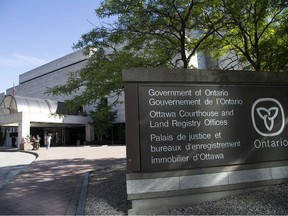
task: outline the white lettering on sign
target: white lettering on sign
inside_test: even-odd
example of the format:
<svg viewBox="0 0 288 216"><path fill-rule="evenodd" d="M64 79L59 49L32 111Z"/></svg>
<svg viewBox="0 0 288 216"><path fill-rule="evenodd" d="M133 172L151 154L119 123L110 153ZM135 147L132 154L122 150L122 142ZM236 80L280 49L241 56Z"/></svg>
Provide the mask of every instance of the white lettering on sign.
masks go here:
<svg viewBox="0 0 288 216"><path fill-rule="evenodd" d="M257 139L254 141L254 145L256 149L263 148L269 148L284 147L288 147L288 140L284 139L283 141L281 138L277 140L274 140L267 139L261 140Z"/></svg>
<svg viewBox="0 0 288 216"><path fill-rule="evenodd" d="M211 139L211 134L209 133L206 134L206 133L201 132L196 134L190 134L189 132L189 137L188 141L195 140L200 140L198 139L202 140Z"/></svg>
<svg viewBox="0 0 288 216"><path fill-rule="evenodd" d="M149 100L149 105L154 106L188 106L186 105L192 106L197 105L201 105L200 99L194 100L181 100L177 99L173 100L163 100L152 98L150 99Z"/></svg>
<svg viewBox="0 0 288 216"><path fill-rule="evenodd" d="M172 120L171 123L171 127L183 128L192 127L197 127L199 128L201 124L201 121L197 121L191 120L180 121L175 119L176 120Z"/></svg>
<svg viewBox="0 0 288 216"><path fill-rule="evenodd" d="M214 139L221 140L224 133L220 131L214 133L201 131L197 132L193 130L207 130L204 128L214 128L225 127L229 125L229 119L235 115L235 109L228 109L229 106L237 106L243 104L243 100L239 98L232 98L227 90L221 90L210 88L199 89L195 88L190 89L188 88L167 90L162 88L149 88L147 91L147 98L148 102L147 106L153 108L149 110L149 127L151 131L149 139L151 158L151 164L160 164L184 162L189 162L189 156L181 155L185 153L191 155L188 151L211 151L215 149L240 148L240 141L229 142L213 142ZM216 154L200 152L191 157L195 161L222 160L225 158L223 153ZM180 152L175 156L156 156L164 152L167 153ZM225 106L225 109L219 109L220 106ZM205 142L196 144L193 142ZM172 144L167 145L168 142ZM173 131L177 131L175 134Z"/></svg>
<svg viewBox="0 0 288 216"><path fill-rule="evenodd" d="M204 122L205 126L226 126L228 125L228 121L226 120L209 119L205 119Z"/></svg>
<svg viewBox="0 0 288 216"><path fill-rule="evenodd" d="M169 120L165 121L151 121L153 120L149 121L150 123L150 128L168 128L169 126Z"/></svg>
<svg viewBox="0 0 288 216"><path fill-rule="evenodd" d="M174 145L176 146L171 145L165 146L167 145L161 146L155 146L151 145L151 152L170 152L181 151L181 145Z"/></svg>
<svg viewBox="0 0 288 216"><path fill-rule="evenodd" d="M177 155L176 156L172 155L168 157L153 157L152 155L151 160L151 164L165 164L176 163L180 163L187 162L189 160L189 156Z"/></svg>
<svg viewBox="0 0 288 216"><path fill-rule="evenodd" d="M150 110L149 116L152 118L173 118L171 117L175 118L176 116L176 112L164 112L152 110L151 112Z"/></svg>
<svg viewBox="0 0 288 216"><path fill-rule="evenodd" d="M179 112L179 116L182 117L217 117L219 115L218 111L202 111L198 110L194 111L190 111L180 110Z"/></svg>
<svg viewBox="0 0 288 216"><path fill-rule="evenodd" d="M216 104L219 105L241 105L243 104L243 100L238 98L236 99L230 99L220 98L216 98Z"/></svg>
<svg viewBox="0 0 288 216"><path fill-rule="evenodd" d="M207 89L205 91L205 95L208 96L227 96L229 95L228 91L222 90L220 91Z"/></svg>
<svg viewBox="0 0 288 216"><path fill-rule="evenodd" d="M179 90L173 91L162 90L161 92L161 90L149 89L148 94L153 97L158 96L166 97L169 96L192 96L192 91L190 90L183 91Z"/></svg>
<svg viewBox="0 0 288 216"><path fill-rule="evenodd" d="M150 140L151 142L155 141L153 142L157 141L155 142L166 141L173 141L173 135L169 134L161 134L157 135L155 134L151 134L150 136Z"/></svg>
<svg viewBox="0 0 288 216"><path fill-rule="evenodd" d="M255 86L203 85L182 84L152 84L153 88L147 84L139 84L139 102L141 157L143 170L152 170L179 169L183 162L183 168L188 168L212 166L251 162L258 161L258 156L254 157L256 152L260 152L263 149L273 150L277 147L288 147L288 138L277 136L282 133L286 124L284 110L284 104L280 104L276 99L263 97L257 100L254 94L248 94L255 91ZM271 90L261 87L257 93L261 95L267 94L272 95ZM240 158L249 151L249 159ZM278 87L273 90L273 95L280 91ZM253 149L252 157L249 148ZM260 136L270 137L264 139ZM270 155L265 153L265 157ZM288 107L287 102L285 106Z"/></svg>
<svg viewBox="0 0 288 216"><path fill-rule="evenodd" d="M186 150L190 151L207 150L209 151L215 149L235 148L239 148L241 147L241 143L238 139L238 141L228 142L216 142L208 143L196 144L188 143L185 147Z"/></svg>

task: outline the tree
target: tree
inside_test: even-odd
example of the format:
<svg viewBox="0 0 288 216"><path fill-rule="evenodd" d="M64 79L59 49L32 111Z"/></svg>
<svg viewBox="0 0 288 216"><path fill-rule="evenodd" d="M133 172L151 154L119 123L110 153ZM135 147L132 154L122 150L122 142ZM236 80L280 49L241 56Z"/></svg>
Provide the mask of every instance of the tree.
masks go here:
<svg viewBox="0 0 288 216"><path fill-rule="evenodd" d="M90 56L87 65L79 71L71 73L66 84L49 89L48 93L55 95L64 94L73 96L72 100L66 101L69 106L90 105L107 96L118 98L123 89L122 76L122 69L138 67L160 67L183 68L193 68L189 61L196 52L202 52L221 63L221 69L235 69L281 71L287 70L288 46L287 1L278 0L158 0L104 0L96 11L96 15L101 19L111 18L111 22L96 26L89 32L83 35L78 43L74 44L74 49L83 49L86 55Z"/></svg>
<svg viewBox="0 0 288 216"><path fill-rule="evenodd" d="M158 67L189 68L194 67L189 64L192 57L205 39L209 37L213 32L215 28L204 26L202 19L205 0L198 1L184 0L121 0L109 1L107 0L102 2L100 7L96 11L96 15L102 19L113 17L112 22L97 26L87 33L83 34L79 42L73 46L76 49L84 49L86 55L90 56L86 67L69 75L67 84L49 89L48 92L54 95L64 94L69 95L74 94L73 99L66 102L71 106L76 106L95 103L97 99L105 97L108 95L118 97L121 93L123 88L122 77L122 69L126 68L141 67ZM76 94L81 88L81 94Z"/></svg>
<svg viewBox="0 0 288 216"><path fill-rule="evenodd" d="M98 104L95 111L90 111L89 115L91 116L92 121L92 125L93 125L97 135L98 140L101 142L103 138L103 134L107 136L109 129L111 129L112 126L114 121L116 118L117 111L113 111L112 108L112 106L108 105L106 100L105 99L101 99Z"/></svg>
<svg viewBox="0 0 288 216"><path fill-rule="evenodd" d="M209 47L210 55L216 60L222 59L222 69L227 69L242 68L247 70L266 71L283 71L287 70L288 62L288 27L287 23L288 19L288 2L281 0L245 0L241 1L237 0L215 0L212 8L206 11L206 17L209 23L215 27L215 34L206 41L206 48Z"/></svg>

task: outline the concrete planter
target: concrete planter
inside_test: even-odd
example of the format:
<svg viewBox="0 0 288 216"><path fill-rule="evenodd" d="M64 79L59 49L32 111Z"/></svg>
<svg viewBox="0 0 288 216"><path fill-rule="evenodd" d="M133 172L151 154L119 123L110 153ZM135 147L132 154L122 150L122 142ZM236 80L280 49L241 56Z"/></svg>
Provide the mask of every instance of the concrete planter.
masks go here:
<svg viewBox="0 0 288 216"><path fill-rule="evenodd" d="M21 143L20 146L20 150L32 150L33 148L32 142L27 142L25 143Z"/></svg>

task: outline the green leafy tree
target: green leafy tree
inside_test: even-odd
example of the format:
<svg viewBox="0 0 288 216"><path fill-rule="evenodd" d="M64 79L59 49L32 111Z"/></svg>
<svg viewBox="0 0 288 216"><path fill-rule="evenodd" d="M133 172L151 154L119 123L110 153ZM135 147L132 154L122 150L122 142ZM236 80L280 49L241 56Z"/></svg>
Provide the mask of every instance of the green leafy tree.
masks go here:
<svg viewBox="0 0 288 216"><path fill-rule="evenodd" d="M222 69L227 69L242 68L247 70L264 71L283 71L287 70L288 62L288 2L281 0L215 0L211 8L207 8L206 13L206 18L207 22L214 26L215 30L213 36L206 41L206 48L211 56L216 60L222 60Z"/></svg>
<svg viewBox="0 0 288 216"><path fill-rule="evenodd" d="M204 6L203 1L179 0L121 0L109 1L107 0L102 2L101 6L96 11L96 15L101 19L105 19L111 17L111 22L99 26L95 26L90 32L83 34L79 42L73 46L76 49L84 49L86 55L90 56L86 67L69 75L67 84L49 89L48 92L55 95L63 94L70 95L74 95L72 99L66 102L69 106L76 106L95 103L97 99L104 97L108 95L118 97L121 93L123 88L122 77L122 69L126 68L143 67L161 67L184 68L194 68L189 63L192 57L205 39L213 33L214 28L205 26L201 18L203 15ZM76 93L81 89L81 94Z"/></svg>
<svg viewBox="0 0 288 216"><path fill-rule="evenodd" d="M95 111L90 111L89 116L91 116L92 122L91 122L94 127L95 131L96 131L97 137L100 142L103 140L103 135L108 136L108 133L109 131L112 127L114 121L115 121L117 113L117 111L113 111L111 105L108 105L105 99L101 99L98 104Z"/></svg>
<svg viewBox="0 0 288 216"><path fill-rule="evenodd" d="M220 69L238 69L272 71L282 71L287 70L288 54L287 48L288 38L287 1L279 0L160 0L105 0L95 11L98 18L105 20L110 17L110 22L95 26L90 32L83 34L78 43L74 44L74 49L83 49L89 58L87 65L83 69L69 74L67 83L61 86L56 86L46 92L55 95L72 95L72 99L65 102L69 107L76 107L94 104L97 100L107 96L115 97L115 103L123 91L122 70L126 68L149 67L194 68L190 64L191 58L197 51L204 53L214 61L220 61Z"/></svg>

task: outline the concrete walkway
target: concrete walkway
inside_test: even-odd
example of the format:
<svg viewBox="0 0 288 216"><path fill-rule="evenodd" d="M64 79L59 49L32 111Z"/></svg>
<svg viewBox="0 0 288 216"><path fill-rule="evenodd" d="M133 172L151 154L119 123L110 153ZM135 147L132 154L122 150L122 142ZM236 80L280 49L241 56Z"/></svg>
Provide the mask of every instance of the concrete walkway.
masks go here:
<svg viewBox="0 0 288 216"><path fill-rule="evenodd" d="M11 181L22 171L31 163L36 159L36 155L34 154L28 154L23 152L19 152L12 149L13 150L5 151L1 151L0 149L0 188L1 188L6 184Z"/></svg>
<svg viewBox="0 0 288 216"><path fill-rule="evenodd" d="M3 186L0 190L0 215L75 215L81 190L83 178L87 172L122 163L125 163L126 153L126 146L79 146L77 147L55 147L48 150L41 148L39 150L33 151L39 155L31 164L27 166L11 181ZM25 154L21 152L11 152L11 158L13 154Z"/></svg>

